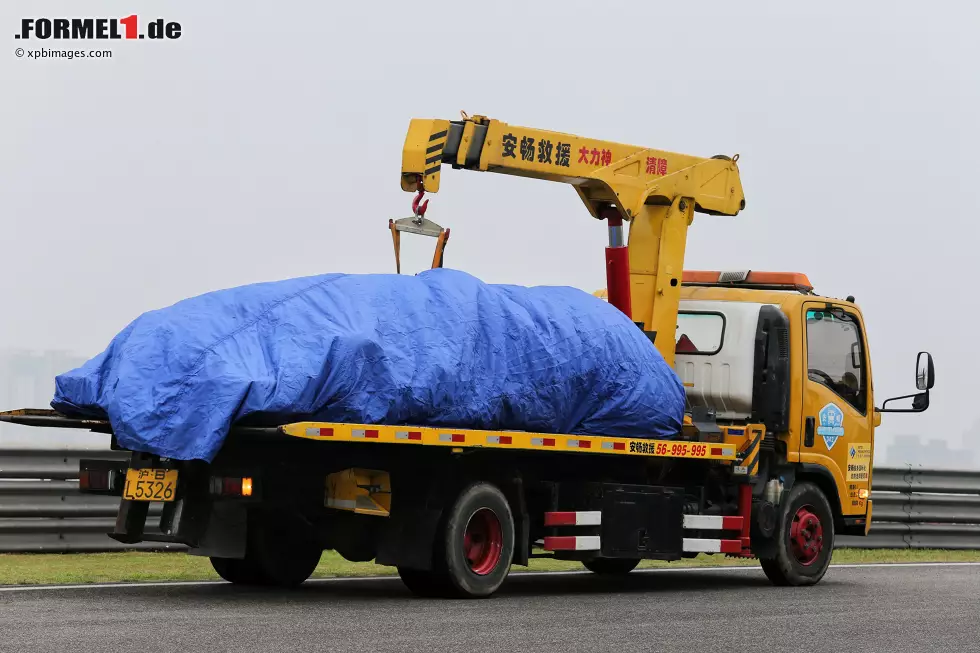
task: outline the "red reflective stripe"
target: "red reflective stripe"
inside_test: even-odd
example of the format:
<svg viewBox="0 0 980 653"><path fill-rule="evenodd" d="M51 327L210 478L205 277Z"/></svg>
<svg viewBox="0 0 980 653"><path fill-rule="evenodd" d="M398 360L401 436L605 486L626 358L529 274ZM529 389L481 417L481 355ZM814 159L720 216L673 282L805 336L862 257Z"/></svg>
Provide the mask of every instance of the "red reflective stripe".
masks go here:
<svg viewBox="0 0 980 653"><path fill-rule="evenodd" d="M320 429L319 427L319 435L328 437L334 435L334 431L333 428L325 428L321 427Z"/></svg>
<svg viewBox="0 0 980 653"><path fill-rule="evenodd" d="M555 446L556 442L554 438L544 438L542 442L543 446Z"/></svg>
<svg viewBox="0 0 980 653"><path fill-rule="evenodd" d="M454 433L453 435L452 433L452 442L465 442L465 435L463 434Z"/></svg>
<svg viewBox="0 0 980 653"><path fill-rule="evenodd" d="M576 550L576 536L550 536L544 538L543 548L546 550Z"/></svg>
<svg viewBox="0 0 980 653"><path fill-rule="evenodd" d="M724 516L722 519L722 530L736 530L741 531L743 522L743 518L739 516Z"/></svg>
<svg viewBox="0 0 980 653"><path fill-rule="evenodd" d="M379 437L379 431L377 430L365 430L365 438L375 438L375 439Z"/></svg>
<svg viewBox="0 0 980 653"><path fill-rule="evenodd" d="M568 526L576 524L576 512L545 512L544 526Z"/></svg>
<svg viewBox="0 0 980 653"><path fill-rule="evenodd" d="M422 438L422 433L417 431L413 431L408 433L408 438L409 440L413 440L420 441Z"/></svg>
<svg viewBox="0 0 980 653"><path fill-rule="evenodd" d="M512 436L504 435L500 436L499 437L499 443L502 444L512 444Z"/></svg>
<svg viewBox="0 0 980 653"><path fill-rule="evenodd" d="M714 456L718 456L723 455L723 449L719 447L712 447L711 450L711 455Z"/></svg>
<svg viewBox="0 0 980 653"><path fill-rule="evenodd" d="M725 553L740 553L742 548L740 540L720 540L720 552Z"/></svg>
<svg viewBox="0 0 980 653"><path fill-rule="evenodd" d="M591 448L591 441L585 440L579 440L579 445L578 443L579 448L582 448L587 449Z"/></svg>
<svg viewBox="0 0 980 653"><path fill-rule="evenodd" d="M613 449L616 450L625 450L626 446L625 443L621 442L614 442L613 445Z"/></svg>

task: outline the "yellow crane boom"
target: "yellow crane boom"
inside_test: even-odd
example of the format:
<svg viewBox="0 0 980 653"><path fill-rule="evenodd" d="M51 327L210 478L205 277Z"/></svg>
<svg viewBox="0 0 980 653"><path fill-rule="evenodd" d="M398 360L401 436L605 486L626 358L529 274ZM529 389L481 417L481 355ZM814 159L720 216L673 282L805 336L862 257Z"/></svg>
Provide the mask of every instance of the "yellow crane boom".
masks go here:
<svg viewBox="0 0 980 653"><path fill-rule="evenodd" d="M459 168L528 177L572 185L594 218L608 221L609 245L606 249L608 299L646 331L669 363L673 365L675 331L687 231L695 212L735 216L745 205L736 156L705 158L512 125L479 115L458 120L411 119L403 150L400 187L407 192L438 192L443 163ZM631 223L628 246L623 238L623 221Z"/></svg>

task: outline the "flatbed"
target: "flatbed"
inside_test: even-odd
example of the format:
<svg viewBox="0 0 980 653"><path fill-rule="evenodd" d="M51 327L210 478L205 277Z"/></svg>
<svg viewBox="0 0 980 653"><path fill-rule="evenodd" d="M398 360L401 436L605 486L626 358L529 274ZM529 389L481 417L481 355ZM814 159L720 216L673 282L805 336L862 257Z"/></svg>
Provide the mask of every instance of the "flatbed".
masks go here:
<svg viewBox="0 0 980 653"><path fill-rule="evenodd" d="M400 425L377 425L303 421L271 427L237 426L232 428L230 435L282 435L315 441L448 447L461 450L483 448L518 451L556 452L621 456L640 456L733 462L743 459L753 443L757 448L765 426L721 426L718 442L698 442L683 438L675 439L631 438L590 435L539 433L532 432L437 428ZM0 421L29 426L88 429L94 432L113 434L109 420L73 417L53 410L35 409L19 409L0 413Z"/></svg>

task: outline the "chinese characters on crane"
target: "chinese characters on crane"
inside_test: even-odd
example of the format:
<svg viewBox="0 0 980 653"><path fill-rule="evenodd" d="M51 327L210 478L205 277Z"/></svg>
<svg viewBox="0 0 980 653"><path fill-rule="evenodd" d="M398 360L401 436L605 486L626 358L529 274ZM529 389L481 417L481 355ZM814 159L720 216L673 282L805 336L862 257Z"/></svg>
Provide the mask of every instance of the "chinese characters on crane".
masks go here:
<svg viewBox="0 0 980 653"><path fill-rule="evenodd" d="M529 162L536 162L540 164L548 164L560 167L570 167L572 144L560 141L554 142L549 139L537 139L527 136L522 136L519 142L516 135L508 133L502 136L502 157L519 159ZM612 159L612 151L605 150L591 149L592 157L590 162L594 165L608 165ZM588 156L589 150L583 147L580 151L580 163L583 150Z"/></svg>
<svg viewBox="0 0 980 653"><path fill-rule="evenodd" d="M665 176L667 173L667 161L665 158L653 157L646 157L646 174Z"/></svg>
<svg viewBox="0 0 980 653"><path fill-rule="evenodd" d="M605 166L610 164L612 159L612 151L604 149L600 150L593 147L590 151L587 146L583 146L579 151L578 163L587 163L591 165L601 165Z"/></svg>
<svg viewBox="0 0 980 653"><path fill-rule="evenodd" d="M502 135L502 157L520 159L525 162L571 168L572 144L543 138L539 139L525 135L519 137L512 132ZM613 160L613 152L609 149L583 145L577 149L577 164L596 166L609 166ZM646 157L646 174L651 175L664 176L668 174L668 162L666 158L656 157Z"/></svg>
<svg viewBox="0 0 980 653"><path fill-rule="evenodd" d="M568 143L563 143L559 142L556 152L556 165L566 167L570 167L570 155L571 145Z"/></svg>

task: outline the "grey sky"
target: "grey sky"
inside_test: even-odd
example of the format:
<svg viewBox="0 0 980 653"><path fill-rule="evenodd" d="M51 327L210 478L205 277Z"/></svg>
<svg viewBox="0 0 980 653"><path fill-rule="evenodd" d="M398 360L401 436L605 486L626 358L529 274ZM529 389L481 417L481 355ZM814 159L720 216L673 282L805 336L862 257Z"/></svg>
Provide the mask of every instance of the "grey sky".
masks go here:
<svg viewBox="0 0 980 653"><path fill-rule="evenodd" d="M687 268L802 270L827 295L855 295L867 318L877 399L912 390L915 352L928 348L936 358L938 380L931 409L921 416L887 415L878 434L945 434L956 444L969 426L958 407L972 405L979 356L973 342L977 311L965 295L975 280L979 109L977 11L968 3L696 3L538 1L515 3L262 3L169 1L150 12L127 2L8 2L0 4L0 38L9 45L0 62L5 91L0 115L0 216L4 247L0 262L0 348L66 349L93 356L137 314L209 290L258 281L335 271L394 271L387 219L408 215L411 196L397 185L402 143L410 117L457 118L461 109L518 124L700 155L738 153L748 207L738 218L697 216L689 238ZM453 230L446 263L492 282L571 285L590 291L603 286L604 225L591 219L569 186L445 169L442 191L432 198L428 216ZM14 47L58 47L58 42L14 41L22 16L121 17L132 13L181 22L184 34L177 42L109 42L112 60L27 60L14 57ZM426 266L431 241L406 243L408 271Z"/></svg>

